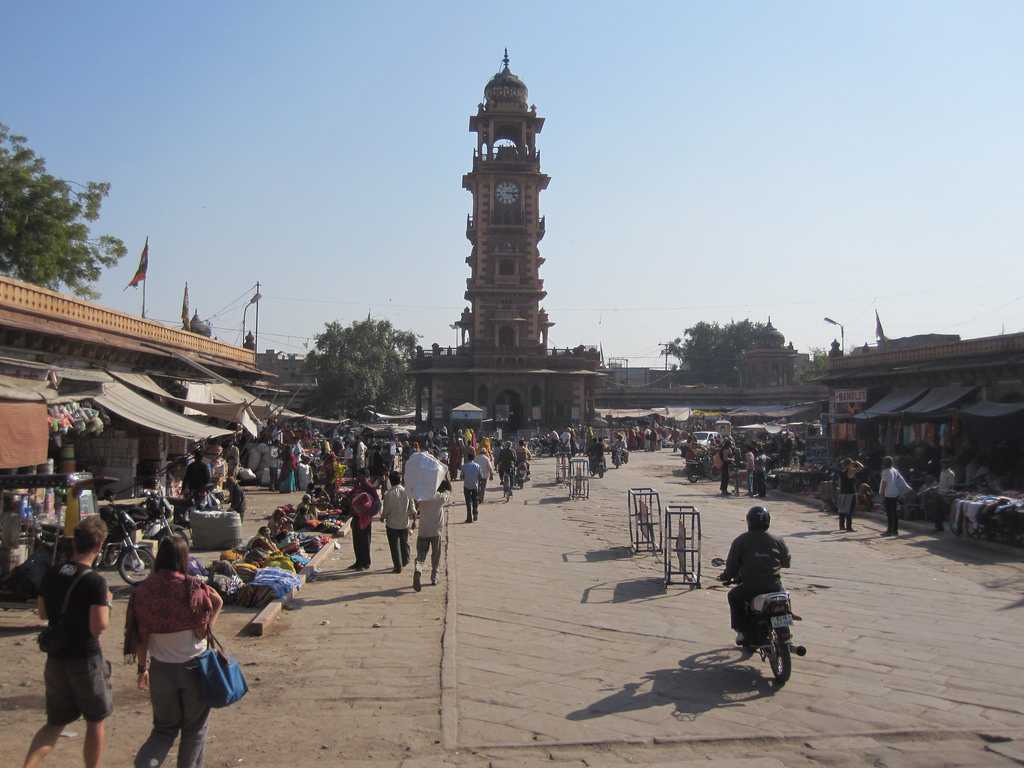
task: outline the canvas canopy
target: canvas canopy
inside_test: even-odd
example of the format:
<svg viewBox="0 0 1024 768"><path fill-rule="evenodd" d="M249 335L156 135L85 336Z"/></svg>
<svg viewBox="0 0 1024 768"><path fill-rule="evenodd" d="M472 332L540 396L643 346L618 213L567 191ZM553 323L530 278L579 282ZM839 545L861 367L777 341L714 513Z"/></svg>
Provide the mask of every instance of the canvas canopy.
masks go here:
<svg viewBox="0 0 1024 768"><path fill-rule="evenodd" d="M45 381L0 375L0 400L35 402L41 402L56 396L57 392Z"/></svg>
<svg viewBox="0 0 1024 768"><path fill-rule="evenodd" d="M951 385L933 389L922 398L904 410L905 414L930 414L945 410L965 399L977 389L973 386Z"/></svg>
<svg viewBox="0 0 1024 768"><path fill-rule="evenodd" d="M868 420L901 412L908 406L920 399L929 390L920 388L912 389L897 389L886 395L873 405L861 413L854 415L857 420Z"/></svg>
<svg viewBox="0 0 1024 768"><path fill-rule="evenodd" d="M818 403L804 403L791 405L770 405L742 407L728 412L727 417L757 417L765 419L787 419L796 415L808 412L818 407Z"/></svg>
<svg viewBox="0 0 1024 768"><path fill-rule="evenodd" d="M965 407L960 410L961 415L966 416L983 419L999 419L1020 414L1024 414L1024 403L999 403L987 401L982 401Z"/></svg>
<svg viewBox="0 0 1024 768"><path fill-rule="evenodd" d="M162 387L148 374L128 372L110 371L110 374L116 379L131 386L157 396L167 398L174 399L173 395Z"/></svg>
<svg viewBox="0 0 1024 768"><path fill-rule="evenodd" d="M241 425L245 431L254 437L258 435L259 425L257 418L250 408L243 403L216 403L190 399L177 398L158 384L149 375L138 373L127 373L111 371L112 375L120 381L150 394L158 396L183 406L185 416L200 415ZM195 395L198 391L193 389L190 382L188 393Z"/></svg>
<svg viewBox="0 0 1024 768"><path fill-rule="evenodd" d="M93 401L119 416L151 430L192 440L201 440L231 435L231 431L216 428L200 423L168 409L135 392L119 381L102 384L102 394L91 396Z"/></svg>
<svg viewBox="0 0 1024 768"><path fill-rule="evenodd" d="M260 398L235 385L223 382L215 382L210 385L214 402L239 403L247 403L252 409L254 414L258 417L265 420L273 416L281 416L287 418L301 418L303 415Z"/></svg>
<svg viewBox="0 0 1024 768"><path fill-rule="evenodd" d="M483 409L471 403L467 402L453 408L451 415L451 420L474 421L478 421L482 419L484 415Z"/></svg>
<svg viewBox="0 0 1024 768"><path fill-rule="evenodd" d="M692 414L692 410L687 407L658 407L645 409L641 408L633 409L599 409L597 413L606 418L618 419L625 418L648 418L652 416L659 416L682 421L688 420Z"/></svg>

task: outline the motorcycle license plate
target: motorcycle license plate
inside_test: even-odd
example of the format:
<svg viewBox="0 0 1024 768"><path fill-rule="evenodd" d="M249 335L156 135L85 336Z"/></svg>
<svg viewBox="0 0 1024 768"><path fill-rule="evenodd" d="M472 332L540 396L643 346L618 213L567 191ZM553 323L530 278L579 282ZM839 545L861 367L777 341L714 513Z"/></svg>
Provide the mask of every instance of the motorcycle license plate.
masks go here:
<svg viewBox="0 0 1024 768"><path fill-rule="evenodd" d="M773 628L779 628L793 625L793 621L790 615L771 616L771 623Z"/></svg>

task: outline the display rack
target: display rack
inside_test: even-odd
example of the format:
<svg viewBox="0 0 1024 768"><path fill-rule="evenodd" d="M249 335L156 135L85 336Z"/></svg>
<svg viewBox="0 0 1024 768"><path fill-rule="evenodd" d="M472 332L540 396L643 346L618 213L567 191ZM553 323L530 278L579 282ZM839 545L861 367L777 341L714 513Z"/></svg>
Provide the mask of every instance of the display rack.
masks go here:
<svg viewBox="0 0 1024 768"><path fill-rule="evenodd" d="M664 545L663 554L665 581L666 586L675 583L685 583L694 588L700 588L701 566L701 523L699 510L692 505L670 504L666 506L664 517Z"/></svg>
<svg viewBox="0 0 1024 768"><path fill-rule="evenodd" d="M643 552L660 553L663 545L662 536L662 509L659 493L651 488L632 488L627 491L627 506L630 541L635 553Z"/></svg>
<svg viewBox="0 0 1024 768"><path fill-rule="evenodd" d="M590 475L589 460L585 457L575 457L570 460L569 481L570 498L589 498L589 483Z"/></svg>

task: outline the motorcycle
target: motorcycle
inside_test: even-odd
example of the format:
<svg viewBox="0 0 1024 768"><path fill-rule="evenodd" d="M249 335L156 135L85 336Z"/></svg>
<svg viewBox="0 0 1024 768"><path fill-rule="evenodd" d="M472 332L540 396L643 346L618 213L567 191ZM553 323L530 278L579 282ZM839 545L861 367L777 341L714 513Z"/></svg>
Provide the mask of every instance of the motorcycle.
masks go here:
<svg viewBox="0 0 1024 768"><path fill-rule="evenodd" d="M184 508L177 509L164 495L161 490L148 490L143 492L145 497L144 506L146 517L143 523L143 538L159 541L171 535L181 535L191 547L191 537L188 525L188 513Z"/></svg>
<svg viewBox="0 0 1024 768"><path fill-rule="evenodd" d="M600 456L594 455L590 457L589 467L591 477L597 477L603 479L605 473L607 468L603 451Z"/></svg>
<svg viewBox="0 0 1024 768"><path fill-rule="evenodd" d="M713 476L713 472L710 459L706 456L696 459L687 459L685 471L686 476L690 483L697 483L704 479L711 479Z"/></svg>
<svg viewBox="0 0 1024 768"><path fill-rule="evenodd" d="M108 529L107 538L97 558L97 568L116 568L126 583L134 586L145 580L153 571L154 565L153 556L147 548L140 547L135 541L135 535L138 525L126 509L109 504L100 508L100 514Z"/></svg>
<svg viewBox="0 0 1024 768"><path fill-rule="evenodd" d="M791 626L801 618L793 614L789 592L776 592L756 596L747 605L747 624L743 627L744 649L752 653L756 651L762 660L769 664L777 687L782 687L789 680L792 670L792 654L802 657L806 655L806 647L793 644ZM721 558L713 558L711 564L716 567L724 567L725 561ZM727 586L736 582L719 579Z"/></svg>

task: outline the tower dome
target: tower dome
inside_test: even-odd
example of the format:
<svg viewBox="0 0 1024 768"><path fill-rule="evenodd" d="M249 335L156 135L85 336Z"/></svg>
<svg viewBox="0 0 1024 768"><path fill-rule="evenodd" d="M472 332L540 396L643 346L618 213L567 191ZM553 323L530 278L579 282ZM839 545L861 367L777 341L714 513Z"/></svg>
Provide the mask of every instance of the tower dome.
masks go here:
<svg viewBox="0 0 1024 768"><path fill-rule="evenodd" d="M493 109L511 111L528 111L528 89L524 82L516 75L510 71L508 53L506 48L502 69L492 77L485 87L484 91L487 109Z"/></svg>

